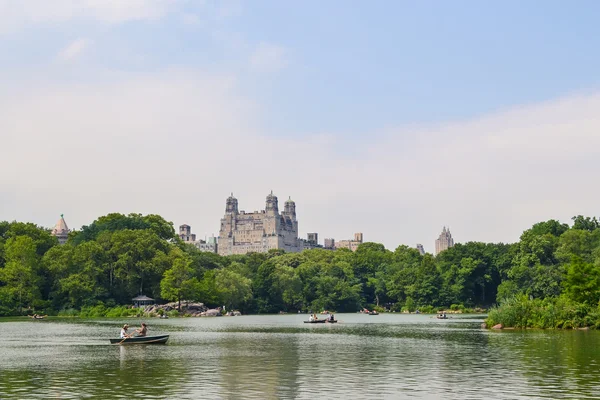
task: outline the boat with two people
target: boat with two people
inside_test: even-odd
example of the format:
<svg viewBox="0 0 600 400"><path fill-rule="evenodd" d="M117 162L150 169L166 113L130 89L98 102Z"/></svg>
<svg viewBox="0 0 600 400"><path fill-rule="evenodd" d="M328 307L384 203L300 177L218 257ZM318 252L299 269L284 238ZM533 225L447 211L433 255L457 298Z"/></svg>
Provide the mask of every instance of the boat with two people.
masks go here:
<svg viewBox="0 0 600 400"><path fill-rule="evenodd" d="M323 319L318 319L317 315L315 314L311 314L308 321L302 321L305 323L336 323L338 322L333 314L329 314L327 318Z"/></svg>
<svg viewBox="0 0 600 400"><path fill-rule="evenodd" d="M439 312L441 313L437 314L437 319L448 319L448 318L445 312Z"/></svg>
<svg viewBox="0 0 600 400"><path fill-rule="evenodd" d="M110 339L110 343L119 345L140 344L166 344L169 338L169 335L147 336L147 325L144 323L142 323L140 328L132 333L128 333L129 324L125 324L121 330L120 337L119 339ZM137 336L133 336L136 334L137 332Z"/></svg>

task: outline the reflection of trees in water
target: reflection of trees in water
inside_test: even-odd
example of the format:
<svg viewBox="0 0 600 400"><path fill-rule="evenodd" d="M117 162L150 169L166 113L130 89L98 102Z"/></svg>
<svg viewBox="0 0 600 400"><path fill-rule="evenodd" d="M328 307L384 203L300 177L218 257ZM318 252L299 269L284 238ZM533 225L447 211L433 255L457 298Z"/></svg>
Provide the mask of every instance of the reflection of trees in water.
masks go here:
<svg viewBox="0 0 600 400"><path fill-rule="evenodd" d="M215 345L221 349L221 353L216 360L216 366L218 370L216 379L220 379L219 397L232 398L257 397L258 393L263 399L288 398L297 398L298 385L297 379L299 359L298 336L273 334L268 336L262 335L232 334L221 337Z"/></svg>
<svg viewBox="0 0 600 400"><path fill-rule="evenodd" d="M497 355L504 365L515 373L519 373L526 381L531 393L534 389L541 396L553 398L559 393L567 393L578 398L597 396L597 391L600 386L599 362L600 358L600 332L592 331L568 331L530 330L522 331L490 332L489 339L490 350Z"/></svg>

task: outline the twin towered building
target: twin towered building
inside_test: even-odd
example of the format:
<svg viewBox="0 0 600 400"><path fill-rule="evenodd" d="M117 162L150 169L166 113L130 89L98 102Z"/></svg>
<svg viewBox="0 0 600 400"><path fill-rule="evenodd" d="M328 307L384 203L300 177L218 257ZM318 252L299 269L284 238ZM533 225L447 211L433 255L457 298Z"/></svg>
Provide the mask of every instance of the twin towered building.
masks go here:
<svg viewBox="0 0 600 400"><path fill-rule="evenodd" d="M272 249L282 249L288 252L298 252L304 249L304 241L298 238L298 222L296 216L296 204L290 197L285 203L283 212L279 213L278 199L272 192L267 196L265 210L247 213L238 209L238 200L232 195L227 198L225 214L221 221L218 244L218 253L222 255L243 254L250 252L267 252Z"/></svg>

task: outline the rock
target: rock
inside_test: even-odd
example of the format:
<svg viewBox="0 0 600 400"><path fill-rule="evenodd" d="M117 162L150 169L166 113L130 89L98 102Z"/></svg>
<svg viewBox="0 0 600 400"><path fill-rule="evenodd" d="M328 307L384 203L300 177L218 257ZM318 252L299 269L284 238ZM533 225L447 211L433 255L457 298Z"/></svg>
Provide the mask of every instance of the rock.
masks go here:
<svg viewBox="0 0 600 400"><path fill-rule="evenodd" d="M488 326L484 323L482 323L481 326L482 329L486 329L487 327Z"/></svg>
<svg viewBox="0 0 600 400"><path fill-rule="evenodd" d="M503 329L503 325L501 324L496 324L498 325L494 325L491 329Z"/></svg>

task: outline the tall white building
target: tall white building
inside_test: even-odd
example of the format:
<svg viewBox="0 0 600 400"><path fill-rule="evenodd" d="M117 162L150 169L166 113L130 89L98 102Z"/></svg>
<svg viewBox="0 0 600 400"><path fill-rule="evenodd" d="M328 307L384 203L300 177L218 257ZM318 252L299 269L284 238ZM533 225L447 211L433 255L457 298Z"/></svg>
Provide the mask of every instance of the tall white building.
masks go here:
<svg viewBox="0 0 600 400"><path fill-rule="evenodd" d="M436 255L443 251L448 249L449 248L454 246L454 241L450 232L449 227L447 230L445 226L444 226L442 232L439 237L435 242L435 247Z"/></svg>

